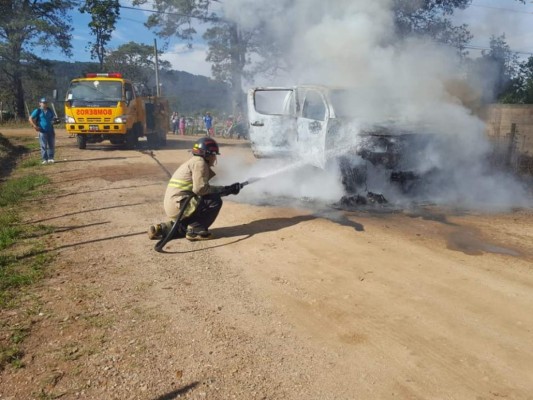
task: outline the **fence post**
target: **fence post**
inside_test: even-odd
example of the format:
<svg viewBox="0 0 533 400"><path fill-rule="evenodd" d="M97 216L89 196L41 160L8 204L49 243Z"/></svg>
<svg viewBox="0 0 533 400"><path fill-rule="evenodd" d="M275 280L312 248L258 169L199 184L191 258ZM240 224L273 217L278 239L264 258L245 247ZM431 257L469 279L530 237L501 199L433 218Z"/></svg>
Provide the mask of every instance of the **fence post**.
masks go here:
<svg viewBox="0 0 533 400"><path fill-rule="evenodd" d="M513 165L515 164L514 160L516 151L515 146L516 148L516 123L512 123L511 126L511 131L509 135L509 141L507 157L507 165L511 168L513 169L517 166Z"/></svg>

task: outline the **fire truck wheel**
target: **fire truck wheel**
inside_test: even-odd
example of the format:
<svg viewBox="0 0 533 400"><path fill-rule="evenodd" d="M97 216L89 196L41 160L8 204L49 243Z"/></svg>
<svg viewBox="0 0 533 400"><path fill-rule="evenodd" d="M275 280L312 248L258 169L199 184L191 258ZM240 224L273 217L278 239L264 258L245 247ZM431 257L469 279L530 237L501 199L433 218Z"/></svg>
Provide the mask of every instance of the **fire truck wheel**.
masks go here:
<svg viewBox="0 0 533 400"><path fill-rule="evenodd" d="M167 141L166 132L162 131L160 131L159 134L159 144L161 147L165 147L167 145Z"/></svg>
<svg viewBox="0 0 533 400"><path fill-rule="evenodd" d="M110 142L115 145L123 144L124 142L124 138L120 136L118 137L112 137L110 138Z"/></svg>
<svg viewBox="0 0 533 400"><path fill-rule="evenodd" d="M127 149L133 149L137 146L138 142L138 137L134 131L133 130L129 130L126 134L126 141L125 139Z"/></svg>
<svg viewBox="0 0 533 400"><path fill-rule="evenodd" d="M87 141L85 136L77 134L77 144L79 149L86 149Z"/></svg>
<svg viewBox="0 0 533 400"><path fill-rule="evenodd" d="M153 149L155 149L158 147L159 143L158 138L156 133L151 133L146 136L147 142L149 147Z"/></svg>

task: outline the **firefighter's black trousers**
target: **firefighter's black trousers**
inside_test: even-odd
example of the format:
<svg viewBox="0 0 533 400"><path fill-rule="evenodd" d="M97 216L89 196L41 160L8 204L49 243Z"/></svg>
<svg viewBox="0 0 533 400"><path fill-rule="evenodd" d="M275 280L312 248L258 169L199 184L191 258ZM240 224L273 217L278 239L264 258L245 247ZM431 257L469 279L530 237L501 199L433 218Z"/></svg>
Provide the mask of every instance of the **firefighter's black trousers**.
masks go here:
<svg viewBox="0 0 533 400"><path fill-rule="evenodd" d="M215 222L223 203L220 194L209 194L200 197L199 203L196 209L192 215L181 220L181 224L184 226L190 226L196 233L207 229ZM185 199L180 202L180 207L182 207Z"/></svg>

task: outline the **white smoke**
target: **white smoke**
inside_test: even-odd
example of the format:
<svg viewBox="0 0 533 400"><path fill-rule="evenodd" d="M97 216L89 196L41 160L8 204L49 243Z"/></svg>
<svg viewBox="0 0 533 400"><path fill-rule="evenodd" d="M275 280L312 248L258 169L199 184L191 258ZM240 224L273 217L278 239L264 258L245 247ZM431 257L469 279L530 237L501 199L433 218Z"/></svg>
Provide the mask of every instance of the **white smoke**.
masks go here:
<svg viewBox="0 0 533 400"><path fill-rule="evenodd" d="M288 164L287 161L268 159L250 164L238 158L221 156L217 168L217 174L222 178L215 183L225 185L235 182L250 182L237 198L242 201L261 204L267 200L270 204L273 197L277 197L286 203L293 199L315 199L324 202L336 202L343 196L343 188L338 176L338 170L332 164L329 168L321 169L309 166L305 161L296 161Z"/></svg>
<svg viewBox="0 0 533 400"><path fill-rule="evenodd" d="M463 81L464 75L456 50L426 39L417 38L401 39L395 36L391 0L298 0L294 1L276 0L261 2L254 0L227 0L224 4L225 15L249 31L260 26L271 35L271 40L288 44L285 57L292 70L286 75L266 80L258 77L257 83L270 86L313 84L356 89L359 95L350 99L349 108L369 124L392 119L406 127L416 127L417 131L439 136L439 146L430 146L418 161L417 172L425 172L438 169L445 172L431 183L431 201L473 207L481 203L502 207L523 205L530 201L523 187L510 176L489 173L485 162L490 148L485 132L485 124L464 105L462 100L449 91L450 83ZM276 176L276 187L286 195L305 196L305 188L315 188L316 181L307 181L306 167ZM338 194L340 176L329 178L335 182L327 192ZM382 190L387 191L383 183L369 183ZM358 135L351 135L349 139L356 143ZM395 197L395 191L390 188L387 195ZM272 166L268 165L265 171L272 171ZM321 196L311 190L309 195Z"/></svg>

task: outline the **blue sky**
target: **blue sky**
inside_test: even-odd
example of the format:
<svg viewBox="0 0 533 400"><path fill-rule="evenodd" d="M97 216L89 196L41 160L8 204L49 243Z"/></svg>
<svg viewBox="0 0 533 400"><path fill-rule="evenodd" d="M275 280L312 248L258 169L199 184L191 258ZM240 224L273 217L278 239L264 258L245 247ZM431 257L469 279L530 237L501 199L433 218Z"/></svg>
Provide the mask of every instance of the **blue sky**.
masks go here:
<svg viewBox="0 0 533 400"><path fill-rule="evenodd" d="M163 47L164 41L156 36L152 31L146 28L144 24L150 13L139 10L134 10L122 8L120 12L120 18L113 33L111 42L107 46L111 48L116 48L121 45L133 41L153 46L155 39L159 48ZM177 38L172 38L169 42L169 46L162 59L170 61L174 69L188 72L197 75L211 76L211 65L205 62L206 48L204 44L200 42L195 44L192 49L186 48L186 43ZM90 20L90 16L76 12L72 16L74 28L72 35L73 57L69 58L56 51L38 54L44 58L67 61L92 61L88 50L86 50L87 43L93 41L88 24ZM131 0L121 0L121 5L131 7ZM137 8L150 9L148 5Z"/></svg>
<svg viewBox="0 0 533 400"><path fill-rule="evenodd" d="M454 18L457 23L467 23L475 37L470 44L476 48L484 48L488 47L490 36L505 33L507 41L512 50L523 52L521 57L528 57L533 54L533 0L527 0L525 5L513 0L474 0L471 7L464 11L457 12ZM159 47L163 46L163 40L156 37L153 32L143 26L149 14L147 12L122 8L121 15L109 46L115 48L127 42L132 41L153 45L156 38ZM162 58L171 62L174 69L184 71L198 75L211 76L210 65L205 62L205 45L200 42L194 44L193 49L187 49L184 43L176 38L170 40L169 46ZM92 40L88 26L90 17L85 14L75 13L73 17L74 26L73 37L73 57L69 59L55 51L40 55L45 58L69 61L91 61L89 53L86 49L87 42ZM479 54L479 50L469 49L470 55L476 58ZM121 0L123 6L131 7L131 0ZM149 9L148 5L141 7Z"/></svg>
<svg viewBox="0 0 533 400"><path fill-rule="evenodd" d="M513 51L521 52L521 56L526 58L533 54L533 0L526 0L526 5L514 0L474 0L471 7L465 10L456 13L455 18L457 22L468 24L474 37L470 44L474 47L488 47L491 35L498 36L505 33L507 42ZM479 52L470 49L470 53L472 57L477 56Z"/></svg>

